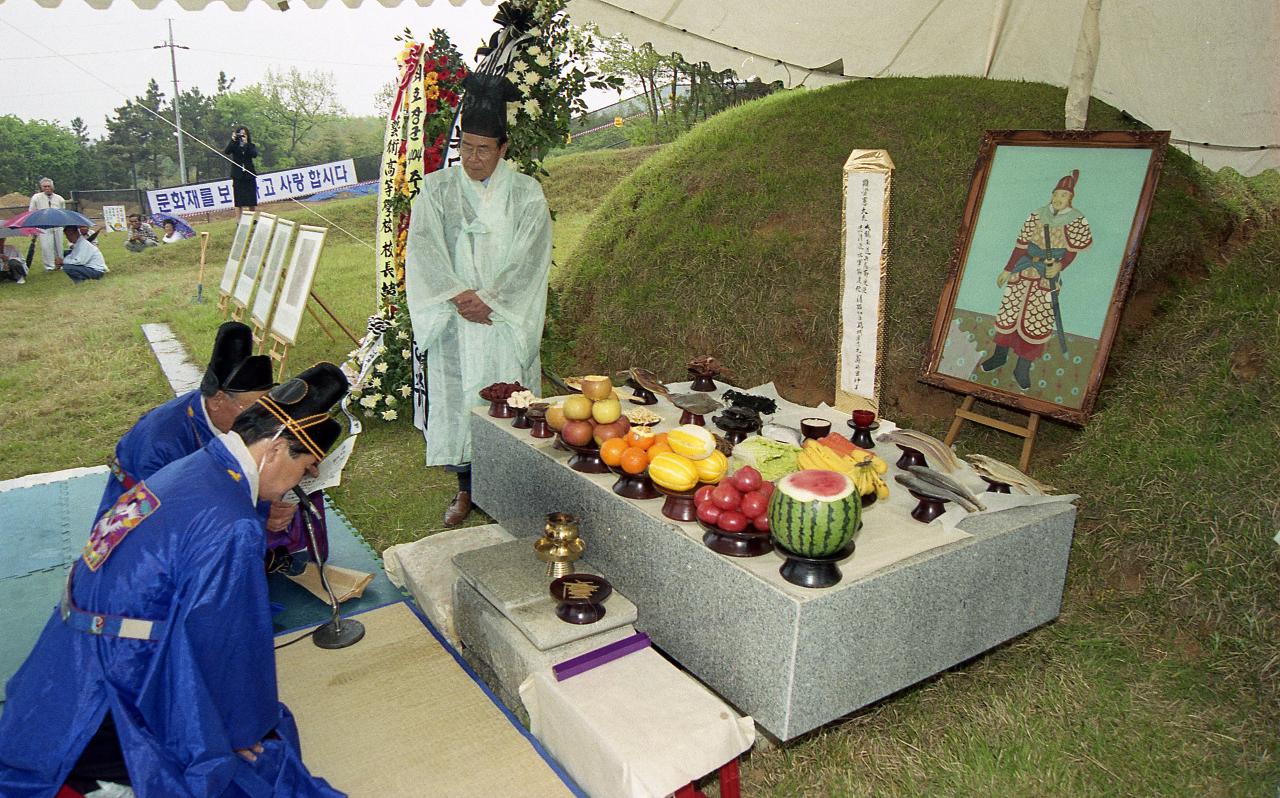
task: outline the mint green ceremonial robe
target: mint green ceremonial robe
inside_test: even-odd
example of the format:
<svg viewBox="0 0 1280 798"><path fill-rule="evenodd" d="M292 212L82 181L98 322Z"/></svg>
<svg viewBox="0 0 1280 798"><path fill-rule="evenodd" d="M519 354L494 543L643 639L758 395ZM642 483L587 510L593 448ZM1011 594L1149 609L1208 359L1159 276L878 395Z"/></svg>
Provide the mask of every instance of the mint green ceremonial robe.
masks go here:
<svg viewBox="0 0 1280 798"><path fill-rule="evenodd" d="M428 411L426 434L426 465L463 464L471 461L470 408L483 403L478 392L494 382L519 382L538 393L540 385L540 344L544 322L553 233L545 198L538 182L501 160L486 185L470 179L460 165L427 174L412 205L406 257L406 293L417 349L426 352ZM470 288L492 309L492 325L468 322L449 300Z"/></svg>

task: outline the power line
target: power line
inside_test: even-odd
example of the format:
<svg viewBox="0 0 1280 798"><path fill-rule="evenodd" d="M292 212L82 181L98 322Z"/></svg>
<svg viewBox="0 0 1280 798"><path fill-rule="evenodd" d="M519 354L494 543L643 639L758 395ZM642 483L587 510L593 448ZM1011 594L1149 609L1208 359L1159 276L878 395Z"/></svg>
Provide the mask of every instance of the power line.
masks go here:
<svg viewBox="0 0 1280 798"><path fill-rule="evenodd" d="M81 66L56 50L0 16L0 22L50 52L76 69L86 74L120 96L130 99L128 93L108 82L92 71ZM373 244L361 238L314 209L290 196L289 200L308 212L321 219L353 240L363 245L373 252L378 251ZM196 136L186 133L191 139L230 164L237 165L224 153ZM139 102L134 104L176 130L175 124L156 111ZM259 175L252 173L256 179Z"/></svg>
<svg viewBox="0 0 1280 798"><path fill-rule="evenodd" d="M150 48L131 48L129 49L103 51L94 51L77 53L78 56L88 56L111 55L139 52L142 52ZM56 55L37 55L14 57L0 57L0 61L25 61L45 59L56 59L62 56Z"/></svg>
<svg viewBox="0 0 1280 798"><path fill-rule="evenodd" d="M197 47L187 48L197 52L253 58L276 61L329 65L353 66L386 69L394 63L390 58L387 63L379 64L364 62L351 62L328 60L289 58L263 54L221 50Z"/></svg>

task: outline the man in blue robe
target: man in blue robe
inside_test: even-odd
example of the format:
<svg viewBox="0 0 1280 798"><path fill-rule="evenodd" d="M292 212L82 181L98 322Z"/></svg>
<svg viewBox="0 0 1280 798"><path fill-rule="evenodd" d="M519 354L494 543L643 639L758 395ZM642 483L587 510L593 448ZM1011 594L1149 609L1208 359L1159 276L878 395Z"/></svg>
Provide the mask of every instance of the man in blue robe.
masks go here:
<svg viewBox="0 0 1280 798"><path fill-rule="evenodd" d="M0 717L0 794L8 798L52 798L64 784L83 793L100 781L130 785L139 798L332 798L342 795L303 766L295 722L278 698L271 623L264 569L265 535L256 506L259 499L276 501L315 468L342 430L327 412L349 387L339 368L324 362L275 388L237 418L231 431L131 487L95 524L80 559L72 565L61 607L53 613L28 659L7 685L4 712Z"/></svg>
<svg viewBox="0 0 1280 798"><path fill-rule="evenodd" d="M250 406L272 386L270 359L264 355L253 355L252 329L240 322L226 322L217 329L211 357L199 388L179 396L145 413L119 441L109 462L111 471L97 513L98 517L115 503L118 498L137 483L147 479L163 467L200 449L218 434L227 432L238 415Z"/></svg>

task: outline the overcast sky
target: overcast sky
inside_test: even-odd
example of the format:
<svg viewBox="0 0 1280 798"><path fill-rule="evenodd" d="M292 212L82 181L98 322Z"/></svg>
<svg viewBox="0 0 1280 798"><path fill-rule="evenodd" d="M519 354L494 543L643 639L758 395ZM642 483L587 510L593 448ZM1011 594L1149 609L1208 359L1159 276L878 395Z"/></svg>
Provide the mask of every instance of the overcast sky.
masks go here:
<svg viewBox="0 0 1280 798"><path fill-rule="evenodd" d="M79 115L96 137L105 133L104 118L127 99L143 94L148 78L157 78L167 98L173 94L169 49L151 49L168 39L167 19L173 19L174 42L191 48L176 51L179 86L213 93L220 69L236 79L236 88L259 82L269 67L330 70L341 103L350 115L375 114L374 93L394 76L394 58L400 46L393 38L407 26L422 40L434 28L443 27L469 61L477 46L497 28L491 20L497 8L472 1L458 7L441 0L424 9L411 1L390 9L370 0L353 10L334 0L317 11L297 0L283 13L254 0L246 11L234 12L216 0L200 11L186 11L170 0L163 0L152 10L139 9L131 0L115 0L107 10L95 10L76 0L65 0L56 8L41 8L32 0L8 0L0 4L0 114L12 113L24 119L42 118L67 123ZM592 107L610 103L617 95L600 93L587 98Z"/></svg>

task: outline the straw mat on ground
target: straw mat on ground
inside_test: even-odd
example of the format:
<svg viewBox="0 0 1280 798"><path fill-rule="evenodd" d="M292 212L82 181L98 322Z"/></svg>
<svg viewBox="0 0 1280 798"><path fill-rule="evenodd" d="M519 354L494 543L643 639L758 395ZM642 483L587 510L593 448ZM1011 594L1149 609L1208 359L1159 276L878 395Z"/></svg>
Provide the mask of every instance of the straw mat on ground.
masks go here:
<svg viewBox="0 0 1280 798"><path fill-rule="evenodd" d="M367 636L353 647L335 651L323 650L305 641L277 651L280 696L297 718L305 760L311 770L354 798L397 796L569 796L573 795L523 735L438 642L411 609L401 602L360 614Z"/></svg>

